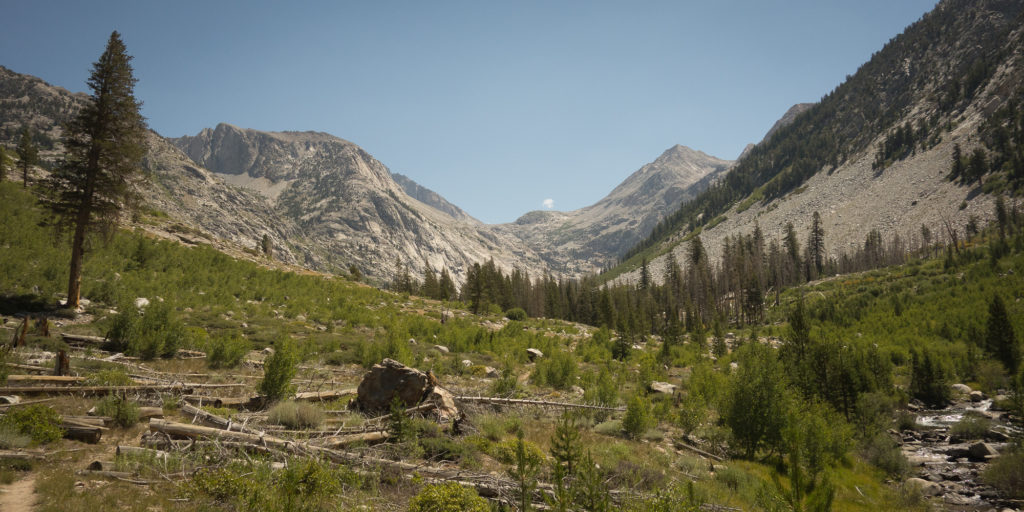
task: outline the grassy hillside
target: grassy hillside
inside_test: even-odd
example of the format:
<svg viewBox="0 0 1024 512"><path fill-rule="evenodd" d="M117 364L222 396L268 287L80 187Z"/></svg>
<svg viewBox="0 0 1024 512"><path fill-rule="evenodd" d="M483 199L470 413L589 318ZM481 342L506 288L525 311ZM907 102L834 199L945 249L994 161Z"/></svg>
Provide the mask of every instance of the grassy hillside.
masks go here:
<svg viewBox="0 0 1024 512"><path fill-rule="evenodd" d="M11 352L7 360L23 364L45 349L67 348L54 331L105 334L120 324L140 296L152 302L144 312L165 331L181 325L181 346L209 352L205 359L144 359L129 366L90 360L96 349L72 351L72 372L103 380L132 379L127 373L159 371L161 378L244 384L218 396L252 396L265 370L240 360L270 361L259 349L270 344L285 354L293 347L300 362L290 382L300 391L355 387L365 368L388 356L435 374L443 385L459 394L525 398L624 407L626 411L590 411L563 417L559 409L462 405L468 417L457 429L422 419L384 422L389 431L407 433L385 444L351 447L364 456L396 460L552 486L567 500L591 510L696 510L701 504L776 510L810 509L813 503L831 497L833 510L924 510L927 504L917 491L897 484L910 473L885 430L896 427L897 410L911 398L912 351L928 347L949 363L948 382L956 379L1010 389L1011 383L975 339L985 330L989 302L996 293L1005 299L1016 333L1021 333L1024 253L1011 243L995 258L982 237L961 255L916 261L902 266L832 279L785 292L780 306L768 308L766 322L736 332L671 342L649 335L634 348L610 331L546 319L509 320L498 315L470 315L461 305L384 292L332 276L273 270L228 257L210 248L153 239L139 232L118 231L107 245L96 242L88 255L83 290L91 304L77 317L54 306L65 283L65 246L40 224L43 215L28 192L11 183L0 183L0 311L4 316L43 315L55 322L50 333L33 332L28 346ZM266 510L345 510L363 505L388 510L426 501L456 500L455 491L431 487L424 478L371 465L340 465L298 457L244 455L231 449L175 452L171 461L119 457L116 465L146 486L93 474L74 476L68 469L111 458L116 444L138 445L145 425L114 427L97 446L62 439L43 446L48 451L66 450L30 465L0 462L0 481L33 476L42 510L117 508L127 510L243 510L258 505ZM312 405L308 424L282 418L282 410L206 409L264 429L307 440L316 428L337 429L373 423L366 415L344 409L347 399ZM833 341L868 365L838 362L841 375L871 375L871 384L858 384L854 408L842 409L843 399L821 385L790 355L803 331L809 353L833 363ZM177 409L176 396L129 396L130 401L163 407L166 417L189 422ZM64 397L43 406L65 414L82 414L97 401ZM577 473L559 476L564 446L570 446ZM647 391L652 380L672 383L680 389L672 396ZM214 355L236 340L243 351L233 362ZM802 295L807 329L790 324ZM0 420L0 450L17 442ZM501 378L485 378L485 365L500 369ZM545 356L532 362L525 349L539 348ZM571 420L578 438L558 428ZM104 492L78 492L75 481ZM781 349L768 348L777 335L783 339ZM707 459L701 452L724 456L724 461ZM14 320L0 334L13 334Z"/></svg>

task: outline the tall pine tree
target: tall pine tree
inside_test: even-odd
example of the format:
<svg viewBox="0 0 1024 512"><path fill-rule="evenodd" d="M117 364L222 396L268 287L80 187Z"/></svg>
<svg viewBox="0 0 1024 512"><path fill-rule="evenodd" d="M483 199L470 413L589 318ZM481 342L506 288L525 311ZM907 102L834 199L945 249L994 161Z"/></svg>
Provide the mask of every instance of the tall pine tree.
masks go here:
<svg viewBox="0 0 1024 512"><path fill-rule="evenodd" d="M67 228L73 232L66 307L74 308L79 306L82 267L86 236L95 231L109 233L115 225L120 210L134 199L130 184L146 151L145 143L146 125L140 111L141 103L134 96L135 80L129 56L119 34L115 31L111 34L104 52L93 68L87 83L91 91L90 100L77 117L64 126L64 143L66 153L63 161L47 180L51 195L46 204L54 214L58 228Z"/></svg>
<svg viewBox="0 0 1024 512"><path fill-rule="evenodd" d="M18 167L22 170L23 186L27 189L29 182L29 173L32 167L38 163L38 149L34 142L30 128L24 125L21 130L21 136L16 149L19 159Z"/></svg>

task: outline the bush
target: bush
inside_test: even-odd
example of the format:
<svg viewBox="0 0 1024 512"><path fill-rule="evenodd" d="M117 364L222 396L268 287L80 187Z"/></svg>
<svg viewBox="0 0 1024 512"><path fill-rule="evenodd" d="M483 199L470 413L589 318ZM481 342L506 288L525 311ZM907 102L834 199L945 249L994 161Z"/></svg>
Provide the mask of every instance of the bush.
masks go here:
<svg viewBox="0 0 1024 512"><path fill-rule="evenodd" d="M491 455L500 462L507 464L516 464L518 439L511 439L497 443L492 447L490 455ZM527 464L535 465L539 465L545 460L545 456L543 452L535 443L524 440L523 445Z"/></svg>
<svg viewBox="0 0 1024 512"><path fill-rule="evenodd" d="M907 474L910 469L910 465L899 446L889 435L883 432L878 432L862 441L860 451L865 460L882 470L891 477L898 478Z"/></svg>
<svg viewBox="0 0 1024 512"><path fill-rule="evenodd" d="M109 349L148 360L158 357L172 357L187 337L185 327L176 317L170 304L160 301L154 301L141 313L133 303L123 304L106 336L110 339Z"/></svg>
<svg viewBox="0 0 1024 512"><path fill-rule="evenodd" d="M1024 499L1024 447L1018 445L1003 453L991 463L981 476L983 482L994 487L1009 497L1016 499Z"/></svg>
<svg viewBox="0 0 1024 512"><path fill-rule="evenodd" d="M119 425L126 428L136 424L139 420L139 406L135 403L116 395L109 395L96 403L96 411L99 416L111 417Z"/></svg>
<svg viewBox="0 0 1024 512"><path fill-rule="evenodd" d="M129 386L135 384L130 376L122 370L118 369L108 369L99 371L86 378L85 384L91 386Z"/></svg>
<svg viewBox="0 0 1024 512"><path fill-rule="evenodd" d="M41 404L35 404L22 407L17 407L10 410L0 419L0 429L5 427L10 431L31 437L32 444L46 444L60 439L63 435L63 431L60 426L61 421L60 416L54 409Z"/></svg>
<svg viewBox="0 0 1024 512"><path fill-rule="evenodd" d="M231 333L233 334L217 336L211 339L207 352L207 363L209 367L213 369L222 368L233 368L239 365L250 348L249 342L243 338L237 333Z"/></svg>
<svg viewBox="0 0 1024 512"><path fill-rule="evenodd" d="M274 424L282 425L292 429L312 429L318 427L323 420L324 413L317 407L307 403L295 402L293 401L279 402L268 411L268 421Z"/></svg>
<svg viewBox="0 0 1024 512"><path fill-rule="evenodd" d="M486 500L478 496L475 490L452 482L425 486L410 502L408 510L412 512L459 512L463 511L474 512L489 512L490 508Z"/></svg>
<svg viewBox="0 0 1024 512"><path fill-rule="evenodd" d="M646 398L639 395L634 395L627 404L627 408L622 422L622 426L627 435L632 438L638 438L648 430L656 425L656 421L651 411L651 404Z"/></svg>
<svg viewBox="0 0 1024 512"><path fill-rule="evenodd" d="M10 449L23 448L29 445L32 440L31 437L10 425L0 424L0 449Z"/></svg>
<svg viewBox="0 0 1024 512"><path fill-rule="evenodd" d="M950 427L949 432L951 440L965 441L970 440L983 439L988 432L992 425L992 421L985 417L975 414L971 414L970 410L962 419Z"/></svg>
<svg viewBox="0 0 1024 512"><path fill-rule="evenodd" d="M527 320L528 316L524 309L520 308L514 308L505 312L505 317L510 320L515 321L520 321Z"/></svg>
<svg viewBox="0 0 1024 512"><path fill-rule="evenodd" d="M298 357L290 341L282 338L275 345L275 351L264 362L264 377L258 387L258 391L272 401L281 399L293 392L291 381L297 370Z"/></svg>
<svg viewBox="0 0 1024 512"><path fill-rule="evenodd" d="M548 385L557 389L566 389L575 383L577 364L574 357L569 353L557 350L552 353L550 358L545 358L538 361L536 368L532 376L533 384L540 385Z"/></svg>

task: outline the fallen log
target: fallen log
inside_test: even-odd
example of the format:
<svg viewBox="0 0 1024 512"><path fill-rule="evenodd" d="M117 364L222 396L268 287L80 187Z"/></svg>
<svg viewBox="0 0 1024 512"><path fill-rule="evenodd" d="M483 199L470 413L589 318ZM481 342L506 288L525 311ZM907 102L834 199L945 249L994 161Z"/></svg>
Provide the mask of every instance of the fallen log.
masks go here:
<svg viewBox="0 0 1024 512"><path fill-rule="evenodd" d="M674 440L674 444L677 448L681 448L690 451L719 462L724 462L724 459L721 457L700 449L693 446L682 441L677 439L678 440Z"/></svg>
<svg viewBox="0 0 1024 512"><path fill-rule="evenodd" d="M104 337L84 335L61 333L62 340L71 345L101 345L107 343L108 340Z"/></svg>
<svg viewBox="0 0 1024 512"><path fill-rule="evenodd" d="M60 426L64 433L63 437L84 442L91 444L95 444L99 442L102 436L103 431L108 429L104 427L75 422L62 419Z"/></svg>
<svg viewBox="0 0 1024 512"><path fill-rule="evenodd" d="M155 450L142 447L127 446L117 445L115 453L117 457L132 456L142 458L150 458L166 462L169 456L168 452L161 450Z"/></svg>
<svg viewBox="0 0 1024 512"><path fill-rule="evenodd" d="M21 393L26 394L69 393L97 394L110 393L133 392L166 391L175 391L183 393L190 393L196 389L206 389L248 387L246 384L215 384L181 383L179 384L156 385L106 386L66 386L62 387L46 386L32 386L0 387L0 395Z"/></svg>
<svg viewBox="0 0 1024 512"><path fill-rule="evenodd" d="M198 419L217 428L225 430L231 430L241 432L245 432L257 435L263 435L264 433L248 427L242 424L236 423L230 420L193 406L188 403L183 401L180 405L180 409L183 414L193 416L193 422Z"/></svg>
<svg viewBox="0 0 1024 512"><path fill-rule="evenodd" d="M621 412L627 410L623 407L612 407L572 403L568 402L560 402L536 400L502 398L478 396L457 396L453 398L457 401L483 403L498 405L520 405L543 406L567 408L572 408Z"/></svg>
<svg viewBox="0 0 1024 512"><path fill-rule="evenodd" d="M52 401L55 399L51 398L43 398L45 399L30 400L24 401L20 401L13 403L0 403L0 411L3 411L10 407L21 406Z"/></svg>
<svg viewBox="0 0 1024 512"><path fill-rule="evenodd" d="M176 353L176 357L183 359L191 359L206 358L207 356L206 352L192 350L182 349L178 349Z"/></svg>
<svg viewBox="0 0 1024 512"><path fill-rule="evenodd" d="M88 465L87 469L91 471L116 471L116 461L107 461L95 460Z"/></svg>
<svg viewBox="0 0 1024 512"><path fill-rule="evenodd" d="M7 380L9 382L34 382L45 383L64 384L82 382L86 380L86 377L46 375L8 375Z"/></svg>
<svg viewBox="0 0 1024 512"><path fill-rule="evenodd" d="M0 459L11 459L28 461L35 460L42 460L46 458L46 453L38 450L0 450Z"/></svg>
<svg viewBox="0 0 1024 512"><path fill-rule="evenodd" d="M104 427L114 422L113 418L105 416L84 416L66 415L61 417L63 421L65 421L78 424Z"/></svg>
<svg viewBox="0 0 1024 512"><path fill-rule="evenodd" d="M262 409L266 401L265 397L260 396L246 397L215 397L195 395L181 397L190 403L206 405L217 407L225 407L251 409Z"/></svg>
<svg viewBox="0 0 1024 512"><path fill-rule="evenodd" d="M371 444L385 441L390 437L387 431L378 431L365 433L318 438L314 441L315 445L333 449L348 446L359 443Z"/></svg>
<svg viewBox="0 0 1024 512"><path fill-rule="evenodd" d="M329 401L357 394L357 388L351 388L349 389L319 391L299 392L295 394L294 399L297 401Z"/></svg>
<svg viewBox="0 0 1024 512"><path fill-rule="evenodd" d="M38 372L51 373L54 369L41 366L13 363L7 362L9 363L5 363L8 367L22 370Z"/></svg>

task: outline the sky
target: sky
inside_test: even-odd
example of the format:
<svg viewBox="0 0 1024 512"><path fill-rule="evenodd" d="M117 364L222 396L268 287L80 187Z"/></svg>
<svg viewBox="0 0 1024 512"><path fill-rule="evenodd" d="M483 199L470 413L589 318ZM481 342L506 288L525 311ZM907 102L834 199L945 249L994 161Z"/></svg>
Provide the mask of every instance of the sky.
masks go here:
<svg viewBox="0 0 1024 512"><path fill-rule="evenodd" d="M528 211L540 209L574 210L596 202L637 169L678 143L720 158L735 159L748 143L757 142L790 105L819 100L910 24L934 7L935 0L871 0L479 1L152 1L6 0L0 32L0 65L75 91L86 90L85 79L113 30L121 32L139 80L135 90L151 128L168 137L191 135L222 122L265 131L309 130L326 132L358 144L391 169L435 191L485 223L511 222Z"/></svg>

